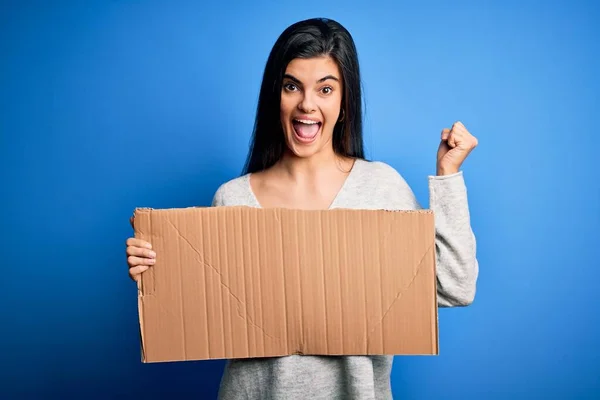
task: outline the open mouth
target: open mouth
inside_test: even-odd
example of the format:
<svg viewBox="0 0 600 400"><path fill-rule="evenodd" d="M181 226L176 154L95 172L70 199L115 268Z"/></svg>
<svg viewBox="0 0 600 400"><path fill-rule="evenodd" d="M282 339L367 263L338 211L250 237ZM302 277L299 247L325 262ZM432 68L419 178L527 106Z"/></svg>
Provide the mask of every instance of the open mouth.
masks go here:
<svg viewBox="0 0 600 400"><path fill-rule="evenodd" d="M302 119L293 119L292 123L296 136L298 140L305 143L314 141L318 134L320 130L322 123L318 121Z"/></svg>

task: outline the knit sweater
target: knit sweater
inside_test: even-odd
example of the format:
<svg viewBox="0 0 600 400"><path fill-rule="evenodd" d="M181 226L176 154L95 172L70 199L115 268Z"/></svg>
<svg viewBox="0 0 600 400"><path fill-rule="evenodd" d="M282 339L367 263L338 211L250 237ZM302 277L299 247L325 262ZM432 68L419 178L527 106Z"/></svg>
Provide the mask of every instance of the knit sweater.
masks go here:
<svg viewBox="0 0 600 400"><path fill-rule="evenodd" d="M221 382L219 396L222 400L239 399L392 399L390 379L393 356L327 356L291 355L279 357L228 360ZM438 289L438 303L439 307L465 306L473 301L478 273L475 237L471 228L466 189L463 171L450 175L428 177L430 209L434 211L436 235L436 265ZM408 184L397 171L385 163L358 159L330 207L336 208L407 210L422 208ZM250 173L224 183L218 188L213 200L213 206L240 206L261 207L250 186Z"/></svg>

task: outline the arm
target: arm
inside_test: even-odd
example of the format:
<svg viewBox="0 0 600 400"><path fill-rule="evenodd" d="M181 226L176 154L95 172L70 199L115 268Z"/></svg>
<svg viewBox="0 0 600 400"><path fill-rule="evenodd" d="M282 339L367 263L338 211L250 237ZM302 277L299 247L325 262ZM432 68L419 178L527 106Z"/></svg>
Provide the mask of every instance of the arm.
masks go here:
<svg viewBox="0 0 600 400"><path fill-rule="evenodd" d="M436 257L437 267L438 301L440 307L465 306L472 303L474 299L479 266L476 256L476 240L470 224L470 215L468 206L467 191L462 171L449 175L429 177L430 207L434 212L436 233Z"/></svg>

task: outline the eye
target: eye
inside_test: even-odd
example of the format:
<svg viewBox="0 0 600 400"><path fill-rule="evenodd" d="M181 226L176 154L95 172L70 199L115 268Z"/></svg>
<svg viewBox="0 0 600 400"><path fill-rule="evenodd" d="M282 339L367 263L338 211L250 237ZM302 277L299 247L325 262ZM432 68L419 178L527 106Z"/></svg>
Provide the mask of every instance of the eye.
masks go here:
<svg viewBox="0 0 600 400"><path fill-rule="evenodd" d="M284 89L288 91L293 91L297 89L296 85L295 85L292 83L288 83L284 85Z"/></svg>
<svg viewBox="0 0 600 400"><path fill-rule="evenodd" d="M324 87L322 90L323 93L327 95L328 94L332 93L333 89L334 88L328 87Z"/></svg>

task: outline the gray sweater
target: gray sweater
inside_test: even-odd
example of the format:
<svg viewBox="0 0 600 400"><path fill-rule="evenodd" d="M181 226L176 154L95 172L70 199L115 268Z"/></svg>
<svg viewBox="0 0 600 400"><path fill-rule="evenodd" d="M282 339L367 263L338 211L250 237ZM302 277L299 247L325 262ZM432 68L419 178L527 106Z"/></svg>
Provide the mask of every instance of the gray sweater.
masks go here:
<svg viewBox="0 0 600 400"><path fill-rule="evenodd" d="M393 360L393 356L319 356L293 355L284 357L229 360L222 378L219 395L221 399L391 399L390 374ZM473 301L478 273L475 238L471 228L466 188L462 171L452 175L429 177L430 207L435 213L438 291L438 303L440 307L465 306ZM413 192L401 175L388 164L358 159L330 208L383 209L393 210L422 208L417 201ZM260 206L250 187L248 174L222 184L214 195L213 206Z"/></svg>

